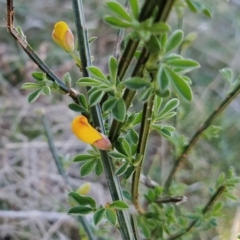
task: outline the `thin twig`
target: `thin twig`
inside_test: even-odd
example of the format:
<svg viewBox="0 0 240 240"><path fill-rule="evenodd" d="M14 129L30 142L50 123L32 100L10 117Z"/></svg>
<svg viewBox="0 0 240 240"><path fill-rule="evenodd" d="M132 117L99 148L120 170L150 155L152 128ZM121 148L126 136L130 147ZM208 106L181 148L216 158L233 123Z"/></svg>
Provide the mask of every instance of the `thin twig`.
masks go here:
<svg viewBox="0 0 240 240"><path fill-rule="evenodd" d="M210 209L216 201L221 195L225 190L226 188L226 186L220 186L212 196L209 200L208 202L202 210L202 214L205 215ZM172 240L177 239L188 232L197 224L198 220L193 220L186 229L174 235L167 239L168 240Z"/></svg>
<svg viewBox="0 0 240 240"><path fill-rule="evenodd" d="M50 128L50 124L46 115L47 114L43 114L42 119L44 127L48 142L50 151L51 151L55 164L57 167L59 173L62 177L66 185L67 189L69 192L73 190L68 180L67 176L61 163L58 155L57 150L55 146L52 134ZM90 240L94 240L97 239L93 236L92 229L91 229L87 220L84 216L78 216L77 218L78 220L82 225L84 229Z"/></svg>
<svg viewBox="0 0 240 240"><path fill-rule="evenodd" d="M72 189L69 182L59 158L59 156L57 152L57 150L55 146L54 141L50 128L50 124L48 119L45 113L42 116L42 120L45 131L46 136L48 141L49 148L51 152L53 158L56 166L60 175L61 175L66 185L68 191L72 191Z"/></svg>
<svg viewBox="0 0 240 240"><path fill-rule="evenodd" d="M156 202L157 203L163 204L166 203L175 203L179 205L180 203L185 202L187 201L187 197L185 196L173 196L169 197L166 197L157 199Z"/></svg>
<svg viewBox="0 0 240 240"><path fill-rule="evenodd" d="M169 190L169 188L174 177L178 169L181 164L186 158L188 154L200 137L204 130L206 130L212 123L232 101L236 98L240 91L240 84L238 84L233 91L229 94L227 96L205 121L195 133L191 139L189 143L184 149L181 154L176 161L165 183L165 192L167 193Z"/></svg>
<svg viewBox="0 0 240 240"><path fill-rule="evenodd" d="M88 42L87 33L85 26L85 21L84 16L83 5L81 0L72 0L73 9L75 24L76 26L77 36L80 48L80 59L81 59L83 75L84 77L89 76L87 69L88 66L91 66L91 57L90 50ZM119 200L123 200L123 197L119 180L115 175L114 172L113 162L109 156L107 151L100 151L101 158L103 162L107 182L113 201ZM117 211L118 218L120 229L119 229L124 240L130 240L134 239L132 231L130 222L130 218L127 211ZM102 133L105 134L105 132L101 110L98 103L97 105L91 107L91 111L93 123L94 127L100 127Z"/></svg>
<svg viewBox="0 0 240 240"><path fill-rule="evenodd" d="M65 85L51 70L38 56L27 42L26 39L22 38L20 34L19 34L14 26L14 13L13 0L7 0L7 28L10 33L20 45L22 48L27 54L36 64L43 72L45 72L49 79L58 84L59 87L64 93L69 94L72 99L76 102L78 102L77 97L78 94L77 91Z"/></svg>

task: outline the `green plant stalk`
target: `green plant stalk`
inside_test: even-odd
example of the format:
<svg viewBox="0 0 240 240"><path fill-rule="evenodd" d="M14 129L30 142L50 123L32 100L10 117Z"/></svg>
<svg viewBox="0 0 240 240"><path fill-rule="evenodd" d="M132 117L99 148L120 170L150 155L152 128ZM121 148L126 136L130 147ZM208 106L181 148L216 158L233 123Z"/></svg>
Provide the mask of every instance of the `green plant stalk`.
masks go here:
<svg viewBox="0 0 240 240"><path fill-rule="evenodd" d="M136 40L130 39L129 40L125 49L121 57L118 67L118 76L121 81L123 78L128 68L136 50L139 44L140 40ZM157 4L158 0L150 1L146 0L143 6L142 7L140 15L138 20L141 22L145 20L151 16Z"/></svg>
<svg viewBox="0 0 240 240"><path fill-rule="evenodd" d="M232 92L227 95L227 96L220 104L210 115L206 120L199 128L192 137L189 143L184 149L181 154L177 159L164 185L164 192L168 194L169 188L174 177L181 164L185 159L190 151L196 143L200 137L204 130L206 130L212 123L223 111L232 101L236 98L240 91L240 84L238 84Z"/></svg>
<svg viewBox="0 0 240 240"><path fill-rule="evenodd" d="M118 121L114 119L111 126L109 134L109 139L113 142L115 142L118 138L120 134L120 130L124 123ZM139 60L136 65L132 74L132 76L142 75L141 74L140 72L141 68L143 71L143 67L147 60L149 55L148 51L145 49L144 48L140 56ZM129 108L136 93L136 91L125 89L123 96L126 106L126 110L127 109Z"/></svg>
<svg viewBox="0 0 240 240"><path fill-rule="evenodd" d="M152 116L153 110L152 112L155 96L153 93L148 102L144 104L143 113L141 123L139 138L139 140L137 148L137 155L138 153L142 157L140 162L137 166L132 178L132 191L131 189L132 195L132 201L135 207L139 213L143 213L144 211L141 207L139 203L139 189L140 177L144 158L147 142L150 130L151 120L152 120Z"/></svg>
<svg viewBox="0 0 240 240"><path fill-rule="evenodd" d="M85 21L84 16L83 5L81 0L72 0L73 10L75 23L77 32L77 36L79 44L80 49L80 57L82 65L83 76L85 77L89 76L87 69L88 66L91 66L91 57L90 50L88 42L87 32L85 28ZM120 184L118 178L114 174L114 169L113 165L112 160L109 156L107 151L100 151L101 158L103 162L107 182L113 201L119 200L123 200L123 197ZM130 222L130 218L127 211L117 211L118 220L119 224L119 229L124 240L133 240L134 238ZM91 111L93 123L95 127L100 127L102 133L105 134L105 131L102 119L102 116L99 104L95 105L96 106L91 107Z"/></svg>
<svg viewBox="0 0 240 240"><path fill-rule="evenodd" d="M166 21L175 0L164 0L162 1L151 1L149 4L149 1L146 1L142 9L140 14L139 21L143 21L150 17L154 10L157 5L158 7L158 11L154 21L156 22L161 21ZM134 41L130 39L122 56L119 63L118 75L121 81L125 74L136 50L139 43L139 41ZM133 71L132 77L137 76L142 68L148 60L149 55L148 51L144 48ZM112 142L116 141L116 140L120 134L121 127L123 126L123 123L116 121L118 120L113 120L110 128L109 137ZM131 104L136 92L128 89L126 89L123 95L123 99L125 100L127 110ZM145 9L147 9L146 11L145 13Z"/></svg>
<svg viewBox="0 0 240 240"><path fill-rule="evenodd" d="M207 204L205 206L202 211L202 214L205 215L214 204L216 201L222 194L225 191L226 187L227 186L220 186L212 196L209 200ZM182 236L188 232L195 226L198 221L199 220L193 220L186 229L174 235L167 239L167 240L171 240L178 239Z"/></svg>
<svg viewBox="0 0 240 240"><path fill-rule="evenodd" d="M49 148L50 150L56 166L60 175L61 175L66 185L68 191L72 191L73 190L68 180L67 175L66 175L63 167L59 159L59 158L56 147L55 146L52 134L50 128L50 124L46 114L43 114L42 118L43 124L48 142ZM94 240L96 239L93 235L92 229L91 229L89 224L87 220L84 216L78 216L77 218L83 227L89 239L90 240Z"/></svg>

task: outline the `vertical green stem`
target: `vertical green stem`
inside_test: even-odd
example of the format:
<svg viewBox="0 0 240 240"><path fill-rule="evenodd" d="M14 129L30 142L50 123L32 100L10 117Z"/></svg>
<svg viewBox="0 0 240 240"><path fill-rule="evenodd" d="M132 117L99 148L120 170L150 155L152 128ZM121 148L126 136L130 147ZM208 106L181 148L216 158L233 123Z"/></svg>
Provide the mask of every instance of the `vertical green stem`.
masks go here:
<svg viewBox="0 0 240 240"><path fill-rule="evenodd" d="M72 0L73 10L76 28L77 32L77 36L79 43L80 57L82 64L83 76L85 77L89 76L87 69L88 66L91 66L91 57L90 50L88 42L87 33L85 26L84 14L82 0ZM123 200L123 197L120 184L118 178L114 174L114 169L113 165L112 160L109 156L107 151L100 151L102 161L103 161L104 168L108 186L112 197L113 201L119 200ZM134 238L133 233L131 227L130 219L129 215L127 211L117 211L119 225L119 229L124 240L133 240ZM101 111L99 105L99 103L91 108L92 119L95 127L100 127L102 133L105 133L102 117Z"/></svg>
<svg viewBox="0 0 240 240"><path fill-rule="evenodd" d="M150 98L148 102L144 104L143 113L141 124L139 139L137 150L137 154L138 154L143 157L142 158L140 162L137 166L132 178L132 201L136 208L138 212L143 212L139 203L139 189L140 177L144 158L147 142L150 130L150 128L152 117L152 112L154 101L155 95L153 94Z"/></svg>
<svg viewBox="0 0 240 240"><path fill-rule="evenodd" d="M156 7L158 7L158 11L154 21L156 22L161 21L166 21L172 7L174 0L165 0L161 1L146 1L142 8L140 16L138 21L143 21L150 17ZM134 41L130 39L126 48L120 60L119 65L118 75L121 81L124 75L137 48L139 41ZM137 76L144 65L147 61L149 56L149 52L144 47L132 74L132 77ZM123 124L114 119L111 126L109 136L110 140L114 142L120 134L120 131ZM136 92L126 89L124 93L123 97L125 101L127 109L131 104Z"/></svg>

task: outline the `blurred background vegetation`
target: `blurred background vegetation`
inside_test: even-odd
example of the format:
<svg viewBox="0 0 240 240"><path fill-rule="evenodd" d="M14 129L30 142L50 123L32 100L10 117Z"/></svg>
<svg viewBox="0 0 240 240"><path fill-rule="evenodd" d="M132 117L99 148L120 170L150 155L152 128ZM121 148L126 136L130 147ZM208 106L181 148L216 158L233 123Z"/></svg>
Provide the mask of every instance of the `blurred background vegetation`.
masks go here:
<svg viewBox="0 0 240 240"><path fill-rule="evenodd" d="M31 105L27 102L27 96L29 92L20 90L23 83L32 81L31 72L37 71L37 66L32 62L6 30L4 18L6 19L6 1L0 0L0 135L0 239L78 239L72 233L79 235L78 223L74 219L65 214L69 208L67 193L63 180L59 175L48 147L42 120L42 112L45 112L50 122L53 135L58 152L71 182L76 188L86 181L92 182L91 194L103 205L110 199L103 175L100 180L91 175L84 179L80 179L77 164L72 162L72 157L77 153L86 151L89 147L81 144L72 134L70 130L70 123L75 114L69 110L67 106L71 101L68 97L58 94L54 94L49 97L41 97L38 101ZM177 124L177 132L184 135L187 141L202 123L224 98L228 90L228 83L223 78L219 70L226 67L232 68L237 77L240 73L240 0L229 1L221 0L203 1L213 12L213 18L210 19L201 14L193 14L188 9L184 9L182 29L186 35L194 31L198 37L191 47L183 52L183 56L193 58L201 63L201 68L190 74L193 83L194 99L190 105L182 102L178 109ZM217 119L214 124L223 127L217 138L209 139L201 139L194 148L176 177L176 182L187 184L179 190L179 195L186 195L188 200L183 207L190 210L199 205L204 205L209 197L209 187L213 187L219 174L226 171L230 165L234 167L236 175L240 176L240 150L239 146L240 140L240 100L236 99L230 105ZM75 81L81 77L71 58L52 41L51 35L54 24L60 20L65 20L74 31L74 24L70 1L59 0L53 1L38 1L16 0L14 4L15 8L15 26L20 25L25 34L30 45L57 75L61 78L68 70ZM92 45L91 51L94 58L94 64L105 72L109 56L113 54L117 30L112 29L101 20L106 11L103 0L89 0L84 2L86 21L90 36L98 36L97 40ZM163 183L173 163L173 149L170 143L153 133L149 141L148 157L143 172L159 183ZM237 201L228 201L224 206L223 211L225 215L218 222L218 226L212 230L198 232L193 239L226 239L235 240L240 232L240 185L235 193ZM172 30L179 28L176 11L172 10L169 20ZM42 216L36 214L35 210L42 211ZM14 215L18 211L22 216Z"/></svg>

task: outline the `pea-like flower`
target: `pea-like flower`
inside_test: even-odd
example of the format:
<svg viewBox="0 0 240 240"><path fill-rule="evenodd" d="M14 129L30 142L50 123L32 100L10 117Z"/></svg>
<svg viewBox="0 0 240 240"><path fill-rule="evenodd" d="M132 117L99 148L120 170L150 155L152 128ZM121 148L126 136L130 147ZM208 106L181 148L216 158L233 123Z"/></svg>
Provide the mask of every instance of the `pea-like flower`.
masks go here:
<svg viewBox="0 0 240 240"><path fill-rule="evenodd" d="M103 134L99 132L91 126L88 122L87 118L83 116L79 116L75 118L74 118L71 125L72 130L75 135L82 141L88 144L90 144L102 150L108 150L112 148L112 145L108 137Z"/></svg>
<svg viewBox="0 0 240 240"><path fill-rule="evenodd" d="M54 29L52 33L52 37L55 42L67 52L73 52L74 48L74 37L71 31L66 23L62 21L59 22L58 22L54 25Z"/></svg>

